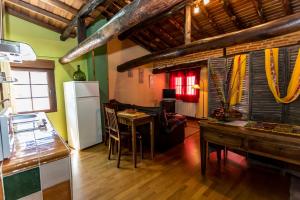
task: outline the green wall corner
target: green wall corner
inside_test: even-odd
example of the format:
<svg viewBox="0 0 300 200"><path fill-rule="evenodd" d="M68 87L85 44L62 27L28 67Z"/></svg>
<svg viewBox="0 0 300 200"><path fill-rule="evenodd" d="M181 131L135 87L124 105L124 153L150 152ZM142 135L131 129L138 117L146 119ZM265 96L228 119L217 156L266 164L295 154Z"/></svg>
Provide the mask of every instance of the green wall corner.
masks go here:
<svg viewBox="0 0 300 200"><path fill-rule="evenodd" d="M100 97L100 104L108 102L109 98L108 71L107 48L107 45L102 45L104 46L99 47L94 50L95 60L96 75L94 80L93 70L93 66L92 53L87 53L88 79L91 81L95 80L99 81ZM90 36L106 23L108 21L105 19L101 19L95 23L87 29L87 36ZM104 131L104 115L103 111L101 112L102 118L102 131Z"/></svg>

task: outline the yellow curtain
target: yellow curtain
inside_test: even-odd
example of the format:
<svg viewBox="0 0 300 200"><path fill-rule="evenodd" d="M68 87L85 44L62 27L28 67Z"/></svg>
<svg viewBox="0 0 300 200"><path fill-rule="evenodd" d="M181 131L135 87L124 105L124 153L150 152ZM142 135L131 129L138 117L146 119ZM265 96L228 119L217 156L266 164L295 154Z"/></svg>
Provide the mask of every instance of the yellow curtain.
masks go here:
<svg viewBox="0 0 300 200"><path fill-rule="evenodd" d="M275 48L271 49L266 49L265 52L265 67L266 75L269 87L274 96L274 97L278 103L290 103L296 100L300 94L300 50L299 48L298 54L294 68L291 78L290 82L289 83L286 97L281 98L278 81L278 75L279 77L278 70L279 66L278 65L278 60L279 50L278 48Z"/></svg>
<svg viewBox="0 0 300 200"><path fill-rule="evenodd" d="M246 63L247 55L245 54L241 55L238 55L234 57L234 62L231 77L230 81L229 96L230 100L229 101L230 106L236 105L237 104L241 102L243 92L242 91L243 86L243 82L245 78L246 70Z"/></svg>

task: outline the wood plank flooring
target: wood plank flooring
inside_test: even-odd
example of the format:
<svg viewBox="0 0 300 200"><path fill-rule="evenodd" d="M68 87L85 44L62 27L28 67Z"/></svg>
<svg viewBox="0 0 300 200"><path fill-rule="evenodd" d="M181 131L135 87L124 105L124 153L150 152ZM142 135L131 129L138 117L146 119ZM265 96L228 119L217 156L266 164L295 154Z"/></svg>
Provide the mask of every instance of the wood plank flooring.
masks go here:
<svg viewBox="0 0 300 200"><path fill-rule="evenodd" d="M208 163L208 168L206 177L202 177L200 171L200 163L199 132L188 137L183 144L178 146L163 154L156 154L155 158L152 162L147 154L144 160L138 160L138 168L134 169L130 155L121 157L121 169L116 168L116 160L107 161L107 147L103 144L98 145L89 149L80 152L72 151L73 186L74 199L79 200L99 199L104 200L158 200L162 199L171 200L227 199L248 200L284 200L289 198L289 188L290 182L288 177L280 175L279 172L266 168L248 166L244 158L233 153L229 153L228 161L219 168L216 161L216 155L212 152L210 161Z"/></svg>

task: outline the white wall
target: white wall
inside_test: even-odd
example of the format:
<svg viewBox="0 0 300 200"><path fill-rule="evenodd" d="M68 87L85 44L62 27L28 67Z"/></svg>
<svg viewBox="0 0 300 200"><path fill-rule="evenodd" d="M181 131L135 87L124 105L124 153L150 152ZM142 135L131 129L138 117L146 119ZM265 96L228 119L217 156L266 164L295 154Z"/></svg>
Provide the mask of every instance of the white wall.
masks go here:
<svg viewBox="0 0 300 200"><path fill-rule="evenodd" d="M108 58L109 78L109 99L115 99L123 103L135 104L142 106L158 106L162 98L162 89L166 88L166 83L165 74L153 75L154 83L150 89L149 84L149 75L152 75L152 64L143 66L144 70L144 83L142 84L138 83L138 68L132 69L133 77L128 77L128 72L121 73L117 72L117 66L127 61L140 57L149 53L148 51L132 42L128 40L122 41L115 39L108 42L107 49Z"/></svg>

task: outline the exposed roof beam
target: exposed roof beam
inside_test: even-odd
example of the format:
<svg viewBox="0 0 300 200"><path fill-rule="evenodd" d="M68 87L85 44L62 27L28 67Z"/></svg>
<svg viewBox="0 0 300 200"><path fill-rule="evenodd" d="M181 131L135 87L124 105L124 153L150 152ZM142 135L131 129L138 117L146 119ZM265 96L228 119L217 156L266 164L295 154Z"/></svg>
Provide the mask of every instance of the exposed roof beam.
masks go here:
<svg viewBox="0 0 300 200"><path fill-rule="evenodd" d="M280 18L260 25L245 29L209 38L207 38L193 42L191 44L178 47L146 55L124 63L118 66L117 69L118 72L122 72L145 64L160 60L171 59L177 58L181 56L187 55L199 52L211 50L224 48L240 44L249 42L253 42L267 39L282 35L288 34L300 30L300 13L295 14Z"/></svg>
<svg viewBox="0 0 300 200"><path fill-rule="evenodd" d="M142 29L153 24L155 24L163 19L164 19L173 15L185 7L186 3L185 1L184 1L169 9L160 15L156 16L155 16L144 21L138 24L124 32L117 37L121 40L127 39L126 38L134 32L138 30Z"/></svg>
<svg viewBox="0 0 300 200"><path fill-rule="evenodd" d="M7 13L8 13L14 16L29 22L45 28L58 33L62 33L62 30L56 27L49 24L43 22L31 17L20 12L18 12L9 7L6 7L6 9ZM75 37L74 33L73 35L72 33L71 37Z"/></svg>
<svg viewBox="0 0 300 200"><path fill-rule="evenodd" d="M262 4L262 0L251 0L252 3L256 11L257 15L258 16L261 23L264 23L266 20L264 16L264 14Z"/></svg>
<svg viewBox="0 0 300 200"><path fill-rule="evenodd" d="M64 41L65 40L67 39L72 32L74 28L75 27L77 26L77 22L79 18L82 18L88 16L90 12L92 12L97 6L105 1L106 0L91 0L87 2L79 11L73 18L71 22L68 25L61 36L60 39Z"/></svg>
<svg viewBox="0 0 300 200"><path fill-rule="evenodd" d="M166 20L168 21L168 22L175 27L178 31L184 35L185 34L185 30L181 24L175 19L177 18L170 18ZM194 40L193 36L192 39Z"/></svg>
<svg viewBox="0 0 300 200"><path fill-rule="evenodd" d="M139 35L135 33L130 37L133 37L139 45L140 45L147 50L151 52L155 51L159 50L158 49L154 44L150 43L149 42L144 40L144 38L143 38Z"/></svg>
<svg viewBox="0 0 300 200"><path fill-rule="evenodd" d="M156 41L155 39L156 38L152 36L149 32L144 30L140 30L139 33L136 34L142 34L146 40L150 43L151 43L159 50L167 49L161 44L162 43Z"/></svg>
<svg viewBox="0 0 300 200"><path fill-rule="evenodd" d="M176 39L178 38L175 38L166 30L165 29L163 26L157 26L156 28L165 36L170 40L173 40L176 44L176 46L183 44L184 41L182 40L183 41Z"/></svg>
<svg viewBox="0 0 300 200"><path fill-rule="evenodd" d="M202 2L201 2L199 6L200 6L201 12L201 13L209 22L212 27L220 34L224 33L225 31L217 25L216 21L213 18L209 13L205 6L204 6Z"/></svg>
<svg viewBox="0 0 300 200"><path fill-rule="evenodd" d="M165 49L170 47L170 45L168 44L160 38L160 34L159 37L152 29L148 28L148 29L141 30L141 31L146 32L148 38L149 38L155 41L155 43L156 43L160 44L158 45L161 46L162 49Z"/></svg>
<svg viewBox="0 0 300 200"><path fill-rule="evenodd" d="M222 5L224 10L231 20L236 27L236 28L241 29L245 28L245 27L242 23L240 19L236 16L232 7L229 1L230 0L221 0Z"/></svg>
<svg viewBox="0 0 300 200"><path fill-rule="evenodd" d="M168 45L169 47L173 47L177 46L177 40L176 42L174 38L167 37L170 35L166 36L165 37L165 33L162 29L158 29L156 26L152 25L149 27L153 34L160 38L161 40L162 41Z"/></svg>
<svg viewBox="0 0 300 200"><path fill-rule="evenodd" d="M46 10L42 9L39 7L35 6L23 1L19 0L7 0L6 2L10 4L12 4L18 7L21 7L27 10L37 13L37 14L45 16L45 17L53 19L63 23L67 24L71 21L67 19L58 15L52 13Z"/></svg>
<svg viewBox="0 0 300 200"><path fill-rule="evenodd" d="M62 1L56 0L40 0L43 2L49 5L54 6L57 8L64 10L74 15L77 13L77 9L73 8L73 7L68 5L68 4L63 3Z"/></svg>
<svg viewBox="0 0 300 200"><path fill-rule="evenodd" d="M60 63L64 64L68 63L77 58L91 51L96 48L105 44L115 36L148 19L161 14L184 0L137 0L139 1L134 1L123 8L110 20L103 26L96 31L92 35L87 38L76 47L72 49L65 55L59 59Z"/></svg>
<svg viewBox="0 0 300 200"><path fill-rule="evenodd" d="M287 15L293 14L293 10L291 6L290 0L281 0L286 16Z"/></svg>
<svg viewBox="0 0 300 200"><path fill-rule="evenodd" d="M207 66L207 60L201 60L203 61L189 62L181 64L174 65L161 67L157 67L152 70L153 75L154 74L165 73L167 72L179 70L186 69L194 68L203 67Z"/></svg>

